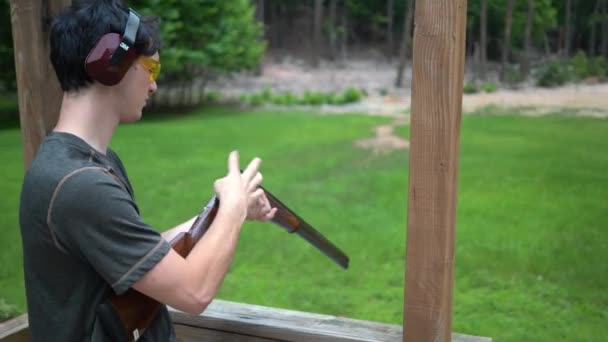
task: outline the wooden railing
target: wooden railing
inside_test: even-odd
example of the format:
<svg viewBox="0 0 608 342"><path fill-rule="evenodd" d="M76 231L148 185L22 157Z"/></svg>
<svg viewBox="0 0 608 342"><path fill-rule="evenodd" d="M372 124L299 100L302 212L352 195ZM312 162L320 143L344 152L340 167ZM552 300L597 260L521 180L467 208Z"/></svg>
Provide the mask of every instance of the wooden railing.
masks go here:
<svg viewBox="0 0 608 342"><path fill-rule="evenodd" d="M365 341L392 342L402 341L402 327L398 325L387 324L327 315L289 310L218 300L214 300L201 316L187 314L176 310L170 309L179 342L210 341L234 342L238 341L249 342L278 341L305 342L361 342ZM29 340L27 315L23 315L11 320L0 324L0 342L25 342ZM491 342L491 338L453 333L451 342Z"/></svg>

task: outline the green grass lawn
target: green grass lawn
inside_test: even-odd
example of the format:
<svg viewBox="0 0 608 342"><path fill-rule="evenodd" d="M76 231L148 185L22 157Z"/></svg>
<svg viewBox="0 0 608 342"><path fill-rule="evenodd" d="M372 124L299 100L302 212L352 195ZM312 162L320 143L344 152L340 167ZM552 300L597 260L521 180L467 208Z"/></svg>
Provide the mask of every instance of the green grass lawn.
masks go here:
<svg viewBox="0 0 608 342"><path fill-rule="evenodd" d="M317 116L300 113L234 112L216 108L173 119L145 119L136 125L121 126L112 144L128 168L144 217L160 231L195 214L211 195L213 180L226 172L226 155L233 149L240 150L242 164L255 156L263 157L264 186L349 254L352 266L345 272L304 241L270 224L247 223L240 240L237 255L218 295L221 299L400 324L402 320L408 168L407 150L377 155L353 147L353 140L373 136L372 126L391 122L382 118L357 115ZM605 233L608 225L608 120L554 116L539 118L502 115L498 116L465 116L462 121L453 323L456 332L493 337L494 341L596 341L608 333L605 327L608 317L608 246ZM0 184L0 230L0 298L21 311L25 310L21 264L21 248L17 222L18 197L22 173L20 132L15 128L0 130L0 155L4 176ZM401 136L409 134L403 126L397 130Z"/></svg>

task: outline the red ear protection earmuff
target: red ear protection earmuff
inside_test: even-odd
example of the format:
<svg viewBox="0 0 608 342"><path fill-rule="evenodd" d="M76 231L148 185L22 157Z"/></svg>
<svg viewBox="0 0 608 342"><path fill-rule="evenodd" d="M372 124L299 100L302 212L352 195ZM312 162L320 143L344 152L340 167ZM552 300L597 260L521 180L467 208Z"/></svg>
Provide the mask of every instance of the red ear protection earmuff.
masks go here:
<svg viewBox="0 0 608 342"><path fill-rule="evenodd" d="M129 8L129 17L123 35L116 33L108 33L102 36L95 46L90 52L85 61L85 69L88 75L93 79L107 86L117 85L124 76L134 60L137 58L137 52L133 46L135 41L140 22L140 16L133 10Z"/></svg>

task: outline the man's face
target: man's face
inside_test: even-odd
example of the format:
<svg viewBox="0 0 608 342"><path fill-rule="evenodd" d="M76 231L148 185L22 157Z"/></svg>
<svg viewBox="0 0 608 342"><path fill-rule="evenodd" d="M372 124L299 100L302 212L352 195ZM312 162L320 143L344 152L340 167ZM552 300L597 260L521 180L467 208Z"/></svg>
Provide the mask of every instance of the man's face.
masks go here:
<svg viewBox="0 0 608 342"><path fill-rule="evenodd" d="M156 53L152 56L141 56L134 62L125 76L119 85L118 90L122 99L122 103L119 109L121 113L120 122L133 122L141 119L142 110L150 96L157 90L156 78L160 68L159 54Z"/></svg>

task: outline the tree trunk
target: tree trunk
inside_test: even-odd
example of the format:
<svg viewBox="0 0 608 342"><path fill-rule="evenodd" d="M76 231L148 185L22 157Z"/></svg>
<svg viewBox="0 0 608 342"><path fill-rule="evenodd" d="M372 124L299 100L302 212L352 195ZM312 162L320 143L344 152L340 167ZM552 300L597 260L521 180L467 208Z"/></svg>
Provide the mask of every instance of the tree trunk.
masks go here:
<svg viewBox="0 0 608 342"><path fill-rule="evenodd" d="M263 24L264 24L265 3L265 0L257 0L256 3L256 17L257 21Z"/></svg>
<svg viewBox="0 0 608 342"><path fill-rule="evenodd" d="M386 52L389 63L391 62L393 56L394 46L393 26L394 14L394 0L388 0L387 3L387 50Z"/></svg>
<svg viewBox="0 0 608 342"><path fill-rule="evenodd" d="M545 33L543 37L545 49L545 55L547 56L551 56L551 49L549 39L547 33Z"/></svg>
<svg viewBox="0 0 608 342"><path fill-rule="evenodd" d="M341 57L344 61L348 59L348 49L349 31L348 10L347 3L344 1L341 18L341 45L340 43L341 49Z"/></svg>
<svg viewBox="0 0 608 342"><path fill-rule="evenodd" d="M565 29L564 46L563 57L565 58L569 58L571 54L570 54L572 34L571 24L572 16L572 11L571 0L566 0L566 6Z"/></svg>
<svg viewBox="0 0 608 342"><path fill-rule="evenodd" d="M528 76L529 71L530 67L531 49L531 42L532 32L534 13L534 0L528 0L528 16L525 31L525 41L524 46L525 44L524 55L521 64L521 72L524 79Z"/></svg>
<svg viewBox="0 0 608 342"><path fill-rule="evenodd" d="M330 0L329 17L329 21L328 25L329 29L329 55L331 60L335 60L337 56L337 24L336 20L337 4L337 0Z"/></svg>
<svg viewBox="0 0 608 342"><path fill-rule="evenodd" d="M24 166L27 170L42 141L47 134L56 124L58 117L63 94L49 59L50 49L48 37L52 17L62 9L70 4L71 0L10 0L12 31L20 118L23 148Z"/></svg>
<svg viewBox="0 0 608 342"><path fill-rule="evenodd" d="M318 68L320 61L320 56L322 49L322 29L323 7L323 0L315 0L314 19L314 25L313 31L314 31L311 63L313 67Z"/></svg>
<svg viewBox="0 0 608 342"><path fill-rule="evenodd" d="M258 40L263 42L266 36L265 10L265 0L257 0L256 5L256 19L262 26L262 31ZM255 75L260 76L263 72L263 62L260 62L255 69ZM196 100L201 102L198 99Z"/></svg>
<svg viewBox="0 0 608 342"><path fill-rule="evenodd" d="M482 80L486 80L487 64L487 0L481 0L480 26L480 77Z"/></svg>
<svg viewBox="0 0 608 342"><path fill-rule="evenodd" d="M608 0L602 0L602 56L607 57L608 57Z"/></svg>
<svg viewBox="0 0 608 342"><path fill-rule="evenodd" d="M501 67L500 80L504 82L506 72L508 60L510 52L511 40L512 17L514 0L507 0L507 5L505 15L505 23L504 38L502 52Z"/></svg>
<svg viewBox="0 0 608 342"><path fill-rule="evenodd" d="M412 32L412 24L415 6L415 0L407 0L407 7L405 15L403 34L402 41L400 49L399 58L399 62L397 71L397 75L395 83L396 87L402 87L403 83L403 75L405 67L406 66L410 50L411 50Z"/></svg>
<svg viewBox="0 0 608 342"><path fill-rule="evenodd" d="M596 51L597 51L596 47L597 41L597 22L599 15L600 4L601 0L597 0L592 15L589 42L589 56L594 57L596 56Z"/></svg>

